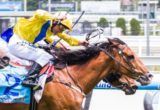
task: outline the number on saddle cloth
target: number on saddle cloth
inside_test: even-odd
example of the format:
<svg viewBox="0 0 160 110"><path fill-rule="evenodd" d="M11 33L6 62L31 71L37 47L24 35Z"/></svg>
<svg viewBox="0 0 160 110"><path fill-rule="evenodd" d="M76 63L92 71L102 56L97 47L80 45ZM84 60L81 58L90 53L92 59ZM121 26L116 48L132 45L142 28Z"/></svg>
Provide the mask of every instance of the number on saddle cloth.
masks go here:
<svg viewBox="0 0 160 110"><path fill-rule="evenodd" d="M10 39L13 34L13 27L10 27L2 33L1 34L1 38L7 42L9 42Z"/></svg>

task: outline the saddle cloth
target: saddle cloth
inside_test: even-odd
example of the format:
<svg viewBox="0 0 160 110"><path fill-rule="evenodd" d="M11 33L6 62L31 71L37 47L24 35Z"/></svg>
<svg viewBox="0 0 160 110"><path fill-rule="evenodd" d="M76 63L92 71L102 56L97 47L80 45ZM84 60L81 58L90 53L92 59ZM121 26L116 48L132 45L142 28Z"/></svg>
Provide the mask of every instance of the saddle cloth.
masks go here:
<svg viewBox="0 0 160 110"><path fill-rule="evenodd" d="M22 81L25 77L27 73L27 70L25 68L21 67L15 67L10 65L4 68L5 69L0 69L0 103L22 103L29 104L30 102L30 88L22 86L21 83Z"/></svg>
<svg viewBox="0 0 160 110"><path fill-rule="evenodd" d="M24 67L18 66L14 66L10 65L4 68L5 69L0 69L0 103L21 103L30 104L30 99L31 89L29 87L25 87L21 85L21 83L24 79L28 72L26 68ZM54 72L54 67L50 65L46 65L41 74L39 78L39 84L42 88L42 89L35 92L34 96L37 102L39 102L42 96L42 95L46 81L47 78L51 76L52 76L53 70Z"/></svg>

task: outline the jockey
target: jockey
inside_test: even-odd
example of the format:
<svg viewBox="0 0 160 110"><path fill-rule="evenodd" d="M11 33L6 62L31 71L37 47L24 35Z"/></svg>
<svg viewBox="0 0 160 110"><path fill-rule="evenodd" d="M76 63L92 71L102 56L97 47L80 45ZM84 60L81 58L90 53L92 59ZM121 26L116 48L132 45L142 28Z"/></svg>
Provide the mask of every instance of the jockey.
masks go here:
<svg viewBox="0 0 160 110"><path fill-rule="evenodd" d="M38 85L37 76L40 71L41 71L42 67L46 65L52 58L53 62L55 58L51 55L42 49L36 47L34 44L38 42L38 41L45 40L49 43L53 43L53 41L51 37L54 37L51 35L56 35L60 38L64 40L72 46L84 45L88 45L88 42L84 40L79 41L79 40L63 32L66 30L72 31L72 20L68 18L68 14L65 12L59 12L54 15L51 14L46 11L42 10L37 10L32 17L27 19L25 18L20 18L14 26L13 29L13 34L9 40L8 45L9 51L14 55L20 58L26 59L34 62L30 70L29 71L28 75L24 80L22 83L23 85L31 87L34 87Z"/></svg>

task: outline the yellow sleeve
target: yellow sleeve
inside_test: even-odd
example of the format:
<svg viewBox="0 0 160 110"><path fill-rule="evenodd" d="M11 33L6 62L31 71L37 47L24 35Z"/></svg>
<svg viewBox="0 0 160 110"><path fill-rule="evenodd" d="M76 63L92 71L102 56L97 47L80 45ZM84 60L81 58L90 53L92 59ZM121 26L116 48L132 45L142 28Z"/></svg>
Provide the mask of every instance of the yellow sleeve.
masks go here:
<svg viewBox="0 0 160 110"><path fill-rule="evenodd" d="M36 11L35 12L33 17L37 18L38 19L48 20L51 19L53 20L56 19L53 15L48 12L44 10L40 10L40 9Z"/></svg>
<svg viewBox="0 0 160 110"><path fill-rule="evenodd" d="M72 46L78 46L79 44L79 40L75 38L74 38L71 36L65 33L58 33L57 35L58 37L63 39L65 41Z"/></svg>
<svg viewBox="0 0 160 110"><path fill-rule="evenodd" d="M55 40L51 37L47 37L45 40L49 43L53 43L54 41Z"/></svg>

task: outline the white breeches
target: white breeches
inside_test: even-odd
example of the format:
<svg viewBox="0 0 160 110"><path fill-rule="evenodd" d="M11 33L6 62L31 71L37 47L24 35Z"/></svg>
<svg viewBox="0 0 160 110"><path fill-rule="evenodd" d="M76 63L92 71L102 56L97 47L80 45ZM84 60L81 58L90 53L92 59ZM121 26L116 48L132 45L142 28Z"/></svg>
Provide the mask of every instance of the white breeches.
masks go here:
<svg viewBox="0 0 160 110"><path fill-rule="evenodd" d="M34 61L42 66L42 67L48 63L51 58L53 58L53 56L46 52L42 49L36 47L32 44L26 41L21 39L15 34L13 34L13 35L10 39L9 43L8 44L9 51L14 55L23 59Z"/></svg>

